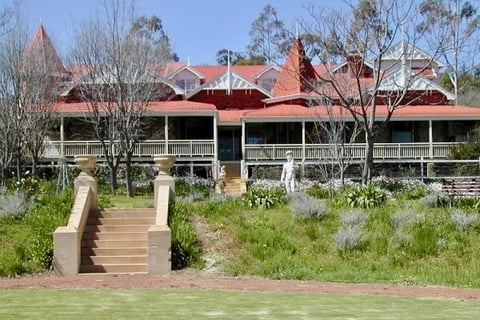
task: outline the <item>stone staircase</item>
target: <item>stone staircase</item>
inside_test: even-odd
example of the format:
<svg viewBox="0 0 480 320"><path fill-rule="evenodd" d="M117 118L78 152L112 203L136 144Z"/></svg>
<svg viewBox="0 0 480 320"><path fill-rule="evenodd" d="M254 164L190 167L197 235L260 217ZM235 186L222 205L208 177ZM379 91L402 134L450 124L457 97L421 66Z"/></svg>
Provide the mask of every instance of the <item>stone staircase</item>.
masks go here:
<svg viewBox="0 0 480 320"><path fill-rule="evenodd" d="M151 208L133 208L123 209L110 208L105 210L91 210L82 237L80 273L147 273L148 269L147 242L147 231L151 225L155 224L155 209Z"/></svg>
<svg viewBox="0 0 480 320"><path fill-rule="evenodd" d="M230 195L237 195L242 194L246 192L246 183L241 179L240 164L238 163L224 163L227 175L226 182L225 190L225 194Z"/></svg>

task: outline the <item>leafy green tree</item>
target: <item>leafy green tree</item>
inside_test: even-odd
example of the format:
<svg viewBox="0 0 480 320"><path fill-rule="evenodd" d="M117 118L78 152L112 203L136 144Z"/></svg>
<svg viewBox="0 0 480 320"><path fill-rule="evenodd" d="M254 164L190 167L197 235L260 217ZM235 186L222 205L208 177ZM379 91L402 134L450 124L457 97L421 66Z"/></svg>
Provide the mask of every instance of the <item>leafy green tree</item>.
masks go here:
<svg viewBox="0 0 480 320"><path fill-rule="evenodd" d="M174 52L173 52L169 37L165 32L162 24L161 19L154 15L148 19L146 16L139 16L136 20L132 22L130 29L131 34L139 39L142 39L143 41L151 43L160 56L167 57L174 61L179 61L178 55Z"/></svg>
<svg viewBox="0 0 480 320"><path fill-rule="evenodd" d="M429 34L433 39L433 43L440 48L450 67L449 75L453 86L456 102L458 102L459 86L459 72L461 55L472 53L475 48L475 41L471 41L478 37L477 32L480 26L480 16L477 12L477 8L469 1L459 0L447 0L443 1L433 0L423 0L419 6L419 12L425 18L416 28L417 32Z"/></svg>
<svg viewBox="0 0 480 320"><path fill-rule="evenodd" d="M283 21L279 18L276 10L272 5L268 4L264 8L257 19L253 21L249 34L251 38L250 43L247 47L249 57L264 57L266 64L272 64L281 62L285 57L285 52L281 49L285 47L285 43L290 43L288 35Z"/></svg>
<svg viewBox="0 0 480 320"><path fill-rule="evenodd" d="M228 64L228 60L230 60L230 64L233 65L237 64L238 61L246 59L245 58L243 54L239 52L235 52L228 49L220 49L222 50L217 51L216 60L218 64L222 65L226 65Z"/></svg>

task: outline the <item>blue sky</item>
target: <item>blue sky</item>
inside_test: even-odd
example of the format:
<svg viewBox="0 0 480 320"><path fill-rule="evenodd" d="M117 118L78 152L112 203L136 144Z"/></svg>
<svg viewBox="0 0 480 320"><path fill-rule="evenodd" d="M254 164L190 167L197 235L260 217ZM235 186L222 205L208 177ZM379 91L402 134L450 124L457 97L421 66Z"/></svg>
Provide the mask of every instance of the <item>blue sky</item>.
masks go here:
<svg viewBox="0 0 480 320"><path fill-rule="evenodd" d="M157 15L162 21L165 30L170 37L175 50L182 61L186 61L189 57L192 64L215 64L215 55L218 50L225 48L235 51L244 51L249 42L249 33L251 24L260 14L263 8L269 3L276 8L280 17L293 32L295 25L295 19L308 16L305 4L325 5L334 1L322 0L240 0L235 1L215 0L136 0L137 12L146 16ZM80 23L90 17L96 17L99 13L103 13L102 0L23 0L32 32L37 28L41 21L57 47L60 55L65 55L71 45L70 40ZM10 3L10 0L0 0L0 3Z"/></svg>

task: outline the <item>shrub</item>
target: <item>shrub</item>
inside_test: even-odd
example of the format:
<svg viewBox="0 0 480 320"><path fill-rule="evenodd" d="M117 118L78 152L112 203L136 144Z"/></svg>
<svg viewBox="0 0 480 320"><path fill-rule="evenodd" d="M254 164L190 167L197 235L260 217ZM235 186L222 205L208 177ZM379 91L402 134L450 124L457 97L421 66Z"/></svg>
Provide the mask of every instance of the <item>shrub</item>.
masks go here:
<svg viewBox="0 0 480 320"><path fill-rule="evenodd" d="M20 216L24 214L33 208L35 204L31 197L26 196L24 192L20 190L16 190L9 194L7 194L7 190L4 188L0 188L0 216L11 217L16 217Z"/></svg>
<svg viewBox="0 0 480 320"><path fill-rule="evenodd" d="M390 191L391 192L398 192L403 190L405 186L402 180L388 177L384 176L379 176L372 178L372 180L371 184L372 184L381 189Z"/></svg>
<svg viewBox="0 0 480 320"><path fill-rule="evenodd" d="M325 202L322 202L305 193L299 192L291 195L289 202L290 209L294 217L299 218L313 218L322 219L326 213L326 206Z"/></svg>
<svg viewBox="0 0 480 320"><path fill-rule="evenodd" d="M446 207L450 205L451 201L448 195L442 192L438 191L434 191L423 197L419 199L419 202L423 205L429 207Z"/></svg>
<svg viewBox="0 0 480 320"><path fill-rule="evenodd" d="M410 200L415 200L419 199L423 197L429 193L429 190L426 185L422 182L418 180L404 180L402 189L394 191L395 198L399 199Z"/></svg>
<svg viewBox="0 0 480 320"><path fill-rule="evenodd" d="M478 216L473 214L467 215L463 210L459 209L455 209L452 213L450 220L455 225L457 229L461 231L465 231L474 226L478 223Z"/></svg>
<svg viewBox="0 0 480 320"><path fill-rule="evenodd" d="M355 249L359 247L360 241L363 231L361 227L355 226L346 226L339 228L336 232L334 236L335 244L336 248L341 251L346 251Z"/></svg>
<svg viewBox="0 0 480 320"><path fill-rule="evenodd" d="M412 209L402 209L395 211L390 217L390 221L394 229L398 231L402 231L408 226L418 222L424 221L424 216L420 213L418 213Z"/></svg>
<svg viewBox="0 0 480 320"><path fill-rule="evenodd" d="M103 209L112 207L113 205L113 203L111 198L109 195L99 194L97 200L97 205L99 209Z"/></svg>
<svg viewBox="0 0 480 320"><path fill-rule="evenodd" d="M317 198L322 199L326 199L330 198L330 195L331 191L327 188L320 186L316 185L318 186L313 186L307 189L306 193L311 196Z"/></svg>
<svg viewBox="0 0 480 320"><path fill-rule="evenodd" d="M363 211L363 210L357 208L341 213L341 214L340 218L343 224L348 227L356 227L354 226L360 227L364 226L364 225L368 218L368 214Z"/></svg>
<svg viewBox="0 0 480 320"><path fill-rule="evenodd" d="M214 182L209 179L200 178L195 176L191 177L175 177L175 191L177 196L185 198L189 198L191 200L202 200L208 198L214 186Z"/></svg>
<svg viewBox="0 0 480 320"><path fill-rule="evenodd" d="M39 180L35 177L30 175L29 171L28 171L24 173L24 177L20 178L21 179L14 178L10 180L9 181L9 189L12 191L17 190L15 191L20 191L26 195L32 197L36 195L37 193L41 192L41 185L40 180Z"/></svg>
<svg viewBox="0 0 480 320"><path fill-rule="evenodd" d="M265 209L269 209L274 207L284 202L284 193L283 189L278 188L272 189L267 189L251 187L248 191L243 198L247 205L247 206L252 208L259 207Z"/></svg>
<svg viewBox="0 0 480 320"><path fill-rule="evenodd" d="M200 247L195 228L189 220L189 216L187 211L185 205L180 202L175 202L170 205L168 219L168 224L171 229L171 240L172 246L171 250L172 258L172 269L177 270L200 263Z"/></svg>
<svg viewBox="0 0 480 320"><path fill-rule="evenodd" d="M53 251L53 233L57 227L66 225L71 209L73 202L72 190L68 189L60 193L52 192L43 196L43 204L38 206L30 213L24 216L24 222L30 226L33 232L32 239L32 244L27 250L27 255L31 262L39 267L49 269L52 267Z"/></svg>
<svg viewBox="0 0 480 320"><path fill-rule="evenodd" d="M383 190L371 183L370 184L357 187L352 187L348 188L344 195L347 203L350 207L355 208L370 208L379 207L384 204L387 198L387 193Z"/></svg>

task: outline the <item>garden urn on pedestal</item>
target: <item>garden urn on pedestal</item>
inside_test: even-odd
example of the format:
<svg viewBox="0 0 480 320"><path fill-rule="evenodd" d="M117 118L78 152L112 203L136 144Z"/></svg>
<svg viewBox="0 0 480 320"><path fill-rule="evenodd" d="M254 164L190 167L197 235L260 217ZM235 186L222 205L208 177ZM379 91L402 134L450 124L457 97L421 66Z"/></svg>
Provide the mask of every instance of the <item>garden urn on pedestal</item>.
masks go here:
<svg viewBox="0 0 480 320"><path fill-rule="evenodd" d="M93 177L92 174L95 169L96 165L97 156L91 155L77 155L73 158L75 162L81 171L77 178L75 178L74 183L74 191L76 196L77 191L80 186L87 186L91 187L93 192L97 195L97 185L96 181Z"/></svg>
<svg viewBox="0 0 480 320"><path fill-rule="evenodd" d="M176 161L176 157L172 155L155 155L153 159L155 163L159 170L159 172L154 182L154 202L156 207L158 196L158 186L169 186L172 192L175 192L175 181L173 177L169 175L169 171L173 166Z"/></svg>

